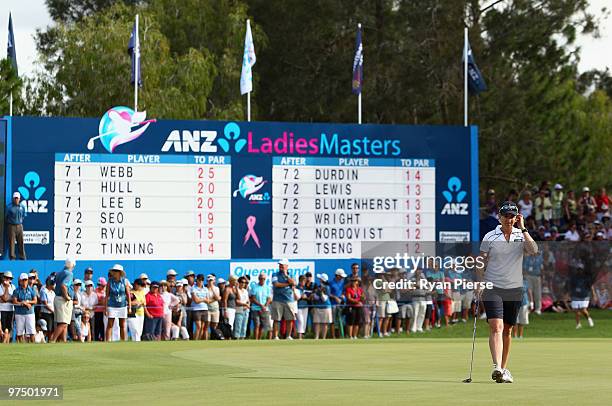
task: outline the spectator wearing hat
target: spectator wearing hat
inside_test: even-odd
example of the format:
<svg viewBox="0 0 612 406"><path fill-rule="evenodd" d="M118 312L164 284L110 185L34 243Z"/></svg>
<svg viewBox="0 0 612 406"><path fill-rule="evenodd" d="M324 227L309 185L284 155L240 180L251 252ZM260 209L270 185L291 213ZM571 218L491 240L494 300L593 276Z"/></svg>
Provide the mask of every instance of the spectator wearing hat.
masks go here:
<svg viewBox="0 0 612 406"><path fill-rule="evenodd" d="M106 306L105 313L108 318L105 337L107 341L111 341L113 328L116 318L118 320L120 331L120 339L124 342L127 338L127 330L126 326L127 310L131 305L131 300L130 289L125 278L125 272L123 266L119 264L115 264L110 270L110 278L106 288Z"/></svg>
<svg viewBox="0 0 612 406"><path fill-rule="evenodd" d="M208 321L210 329L216 329L219 322L220 314L220 308L219 301L221 300L221 296L219 287L215 285L216 280L215 276L211 274L207 276L207 290L208 288L210 302L208 304Z"/></svg>
<svg viewBox="0 0 612 406"><path fill-rule="evenodd" d="M19 278L19 285L14 291L12 297L13 304L15 307L15 321L17 342L33 342L33 337L36 332L35 323L34 306L37 302L36 294L33 289L28 283L28 274L22 273Z"/></svg>
<svg viewBox="0 0 612 406"><path fill-rule="evenodd" d="M326 339L328 327L332 322L332 305L330 301L329 290L329 284L328 275L324 274L320 274L316 276L320 283L316 287L312 295L313 316L314 334L316 339Z"/></svg>
<svg viewBox="0 0 612 406"><path fill-rule="evenodd" d="M193 335L194 333L194 324L192 306L192 300L191 295L193 286L195 286L195 272L192 270L188 270L184 276L184 278L187 282L183 287L184 291L187 296L188 301L186 307L185 323L187 327L189 333L190 339L194 339Z"/></svg>
<svg viewBox="0 0 612 406"><path fill-rule="evenodd" d="M583 214L586 217L591 221L594 220L597 204L594 198L590 193L590 188L586 186L582 188L582 194L578 202L579 209L579 213Z"/></svg>
<svg viewBox="0 0 612 406"><path fill-rule="evenodd" d="M160 283L161 295L163 299L164 303L164 310L162 326L162 340L171 340L172 320L172 315L173 311L176 307L180 305L180 301L170 290L171 287L168 281L162 280ZM176 288L176 281L175 286Z"/></svg>
<svg viewBox="0 0 612 406"><path fill-rule="evenodd" d="M105 341L105 324L106 292L107 280L103 277L99 277L97 281L97 286L95 290L97 298L97 303L94 309L94 334L93 339L96 341Z"/></svg>
<svg viewBox="0 0 612 406"><path fill-rule="evenodd" d="M574 190L569 190L565 199L563 203L563 208L564 218L566 222L575 221L577 217L578 211L578 203L575 194Z"/></svg>
<svg viewBox="0 0 612 406"><path fill-rule="evenodd" d="M242 275L238 280L236 303L236 316L234 324L234 338L240 340L246 338L247 322L248 324L251 303L249 299L248 284L248 279Z"/></svg>
<svg viewBox="0 0 612 406"><path fill-rule="evenodd" d="M149 291L150 283L151 283L150 279L146 273L141 273L138 278L142 283L143 289L142 289L145 296Z"/></svg>
<svg viewBox="0 0 612 406"><path fill-rule="evenodd" d="M16 287L12 284L13 276L12 271L6 271L2 279L2 283L0 285L0 326L2 330L2 343L9 343L13 329L14 319L14 308L12 296Z"/></svg>
<svg viewBox="0 0 612 406"><path fill-rule="evenodd" d="M273 299L271 308L272 318L274 322L273 329L273 333L274 339L279 339L279 333L281 321L283 320L287 321L286 338L291 340L292 328L292 321L296 318L289 303L296 301L294 300L293 288L296 284L295 280L288 275L289 263L288 259L282 259L278 262L279 270L272 276L273 295Z"/></svg>
<svg viewBox="0 0 612 406"><path fill-rule="evenodd" d="M83 285L83 292L86 290L88 281L89 281L93 284L94 283L93 276L93 272L94 274L93 268L89 267L87 268L86 268L84 272Z"/></svg>
<svg viewBox="0 0 612 406"><path fill-rule="evenodd" d="M40 291L40 319L45 321L46 328L43 330L46 337L50 338L53 332L54 318L54 302L55 294L54 290L55 284L55 278L49 276L46 281L45 285Z"/></svg>
<svg viewBox="0 0 612 406"><path fill-rule="evenodd" d="M342 317L343 305L345 301L344 289L345 289L347 275L343 269L339 268L335 271L334 278L329 283L329 291L330 301L332 305L332 314L331 337L336 338L337 337L335 329L336 322L339 326L342 322ZM359 270L358 264L353 264L352 269L354 265L357 267L357 274Z"/></svg>
<svg viewBox="0 0 612 406"><path fill-rule="evenodd" d="M9 242L9 256L11 260L16 259L15 250L15 242L17 242L17 246L19 253L19 257L21 260L25 260L26 256L23 238L23 221L27 214L26 205L25 201L21 201L21 196L19 192L14 192L11 204L6 209L5 219L7 224L7 234Z"/></svg>
<svg viewBox="0 0 612 406"><path fill-rule="evenodd" d="M565 240L567 241L571 241L576 242L581 240L580 235L577 229L577 224L572 222L569 227L568 231L565 234Z"/></svg>
<svg viewBox="0 0 612 406"><path fill-rule="evenodd" d="M98 302L98 296L95 291L94 286L93 280L89 279L84 282L85 288L85 292L81 294L82 305L84 312L88 312L90 319L94 314L95 309ZM93 336L93 331L91 328L91 324L92 323L88 324L89 330L88 332L82 332L82 334L88 334L87 337L90 342Z"/></svg>
<svg viewBox="0 0 612 406"><path fill-rule="evenodd" d="M298 338L302 340L306 330L308 318L309 302L310 297L305 294L305 289L306 275L300 275L298 279L298 285L295 289L295 291L298 295L297 302L298 310L296 320L296 327Z"/></svg>
<svg viewBox="0 0 612 406"><path fill-rule="evenodd" d="M146 295L144 331L142 337L143 340L152 341L160 341L162 332L162 328L164 309L164 302L160 292L160 284L155 281L151 282L150 290Z"/></svg>
<svg viewBox="0 0 612 406"><path fill-rule="evenodd" d="M486 211L487 216L497 218L497 203L496 194L494 189L489 189L486 194L486 199L485 203Z"/></svg>
<svg viewBox="0 0 612 406"><path fill-rule="evenodd" d="M54 316L56 325L50 342L55 342L59 340L66 342L67 340L68 325L70 324L72 318L73 302L72 294L73 282L73 270L76 264L74 260L66 259L63 270L56 274L55 281Z"/></svg>
<svg viewBox="0 0 612 406"><path fill-rule="evenodd" d="M73 300L73 309L71 321L71 336L73 341L81 341L81 321L84 310L84 308L82 305L82 298L81 289L83 284L80 279L75 279L73 282L73 290L72 294Z"/></svg>
<svg viewBox="0 0 612 406"><path fill-rule="evenodd" d="M238 278L234 275L229 275L229 284L225 289L223 293L222 299L223 315L229 325L233 328L235 319L236 311L237 286L237 282Z"/></svg>
<svg viewBox="0 0 612 406"><path fill-rule="evenodd" d="M360 285L360 279L356 277L350 277L350 284L346 289L346 299L348 307L347 320L349 339L357 339L360 327L364 324L364 311L363 313L365 298L364 291ZM364 335L368 335L370 333L366 331Z"/></svg>
<svg viewBox="0 0 612 406"><path fill-rule="evenodd" d="M131 294L131 307L129 308L127 324L128 324L128 331L132 341L141 341L144 325L144 308L146 304L145 282L141 279L136 279L133 284L130 294Z"/></svg>
<svg viewBox="0 0 612 406"><path fill-rule="evenodd" d="M175 289L176 283L177 272L173 269L169 269L167 272L166 276L166 280L168 285L168 291L172 293L173 293Z"/></svg>
<svg viewBox="0 0 612 406"><path fill-rule="evenodd" d="M542 273L544 266L544 253L542 250L538 250L538 252L534 255L524 257L523 262L523 268L524 276L528 283L533 298L532 302L534 302L534 312L540 316L542 308Z"/></svg>
<svg viewBox="0 0 612 406"><path fill-rule="evenodd" d="M204 284L205 275L199 273L196 277L196 284L191 288L192 311L193 311L192 315L195 325L194 340L208 340L208 303L210 302L208 289Z"/></svg>
<svg viewBox="0 0 612 406"><path fill-rule="evenodd" d="M266 273L260 273L258 277L258 283L251 285L249 293L249 299L251 303L250 313L251 313L255 329L255 339L258 340L264 338L264 333L267 331L271 331L271 322L270 309L272 301L272 294L270 286L266 282Z"/></svg>
<svg viewBox="0 0 612 406"><path fill-rule="evenodd" d="M171 340L178 340L180 338L184 340L189 340L189 335L184 322L185 312L184 305L186 302L186 296L184 292L184 284L186 284L186 280L177 280L175 288L176 290L174 294L178 301L178 304L172 308L171 323Z"/></svg>
<svg viewBox="0 0 612 406"><path fill-rule="evenodd" d="M610 199L607 193L605 188L601 188L599 192L595 197L596 207L596 216L597 220L601 221L605 215L610 216Z"/></svg>
<svg viewBox="0 0 612 406"><path fill-rule="evenodd" d="M39 344L46 343L46 338L48 335L48 327L47 323L45 319L40 319L36 324L36 332L34 336L34 343Z"/></svg>
<svg viewBox="0 0 612 406"><path fill-rule="evenodd" d="M556 183L554 187L551 198L553 212L552 210L552 221L555 225L560 226L563 218L563 206L565 199L565 195L562 184Z"/></svg>

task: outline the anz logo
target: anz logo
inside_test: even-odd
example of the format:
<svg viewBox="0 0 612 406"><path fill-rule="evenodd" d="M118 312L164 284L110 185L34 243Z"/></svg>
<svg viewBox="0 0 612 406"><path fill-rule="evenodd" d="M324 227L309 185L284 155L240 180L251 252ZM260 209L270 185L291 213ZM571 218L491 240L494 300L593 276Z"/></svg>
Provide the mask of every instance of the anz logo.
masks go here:
<svg viewBox="0 0 612 406"><path fill-rule="evenodd" d="M448 190L443 191L442 194L447 202L443 207L441 214L444 215L468 215L468 203L462 203L468 192L461 190L462 183L458 177L450 177L447 184Z"/></svg>
<svg viewBox="0 0 612 406"><path fill-rule="evenodd" d="M36 171L29 171L24 177L24 186L18 187L18 190L21 195L23 200L26 204L26 209L28 213L48 213L48 201L41 199L47 190L44 186L40 186L40 177Z"/></svg>
<svg viewBox="0 0 612 406"><path fill-rule="evenodd" d="M235 152L239 152L245 147L247 143L246 139L240 138L240 128L235 122L229 122L224 128L223 132L224 137L217 140L218 132L213 130L174 130L170 133L161 149L162 153L171 151L176 152L216 153L219 145L224 152L229 152L233 148ZM216 139L218 145L214 144Z"/></svg>

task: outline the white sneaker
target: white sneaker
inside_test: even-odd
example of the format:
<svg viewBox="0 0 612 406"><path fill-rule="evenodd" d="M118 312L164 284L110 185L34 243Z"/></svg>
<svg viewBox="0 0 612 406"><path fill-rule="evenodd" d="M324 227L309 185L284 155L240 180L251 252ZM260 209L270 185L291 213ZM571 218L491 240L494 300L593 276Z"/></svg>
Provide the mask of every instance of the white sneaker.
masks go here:
<svg viewBox="0 0 612 406"><path fill-rule="evenodd" d="M576 329L581 329L582 327L582 326L580 323L576 325Z"/></svg>
<svg viewBox="0 0 612 406"><path fill-rule="evenodd" d="M466 323L467 321L467 320L462 318L461 321L462 323Z"/></svg>
<svg viewBox="0 0 612 406"><path fill-rule="evenodd" d="M589 328L590 327L594 327L594 322L590 316L587 321L588 321Z"/></svg>
<svg viewBox="0 0 612 406"><path fill-rule="evenodd" d="M290 336L286 337L287 340L292 340L294 339Z"/></svg>
<svg viewBox="0 0 612 406"><path fill-rule="evenodd" d="M486 317L486 313L482 313L479 318L479 319L484 320L482 319L486 319L487 315Z"/></svg>
<svg viewBox="0 0 612 406"><path fill-rule="evenodd" d="M503 383L513 383L513 378L509 370L507 369L503 369L503 375L502 377Z"/></svg>
<svg viewBox="0 0 612 406"><path fill-rule="evenodd" d="M383 338L383 335L380 333L378 333L378 337L381 338Z"/></svg>
<svg viewBox="0 0 612 406"><path fill-rule="evenodd" d="M276 337L275 335L274 340L280 340L280 339L277 335Z"/></svg>
<svg viewBox="0 0 612 406"><path fill-rule="evenodd" d="M420 328L416 331L419 333L423 333L424 332L422 328Z"/></svg>
<svg viewBox="0 0 612 406"><path fill-rule="evenodd" d="M498 383L502 383L504 382L503 379L504 371L496 365L494 365L494 368L491 375L492 380Z"/></svg>
<svg viewBox="0 0 612 406"><path fill-rule="evenodd" d="M388 333L387 331L384 335L385 337L389 337L390 335L389 331Z"/></svg>
<svg viewBox="0 0 612 406"><path fill-rule="evenodd" d="M535 313L535 314L540 315L541 315L541 311L540 310L536 310Z"/></svg>

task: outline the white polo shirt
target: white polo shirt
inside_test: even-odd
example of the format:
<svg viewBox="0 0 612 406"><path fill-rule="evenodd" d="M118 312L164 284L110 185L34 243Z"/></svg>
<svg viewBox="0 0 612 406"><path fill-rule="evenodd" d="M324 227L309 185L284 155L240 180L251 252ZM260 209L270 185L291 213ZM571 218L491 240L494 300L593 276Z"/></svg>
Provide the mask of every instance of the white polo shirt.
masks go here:
<svg viewBox="0 0 612 406"><path fill-rule="evenodd" d="M12 296L15 289L15 286L11 283L8 288L9 299L8 302L0 302L0 311L14 311L14 306L12 303ZM0 296L3 296L5 292L4 285L5 284L0 283Z"/></svg>
<svg viewBox="0 0 612 406"><path fill-rule="evenodd" d="M496 228L485 235L481 244L480 251L488 254L488 260L484 277L484 282L492 282L495 288L507 289L522 288L523 284L522 267L524 251L524 237L520 229L513 227L512 232L507 242L499 224Z"/></svg>

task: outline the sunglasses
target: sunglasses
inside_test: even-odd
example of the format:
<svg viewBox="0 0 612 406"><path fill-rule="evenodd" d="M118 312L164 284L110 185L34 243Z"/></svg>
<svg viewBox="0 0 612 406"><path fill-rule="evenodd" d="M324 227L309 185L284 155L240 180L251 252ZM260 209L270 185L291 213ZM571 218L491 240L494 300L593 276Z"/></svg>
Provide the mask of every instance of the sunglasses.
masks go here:
<svg viewBox="0 0 612 406"><path fill-rule="evenodd" d="M511 219L517 217L513 214L506 214L504 215L502 216L508 219Z"/></svg>

